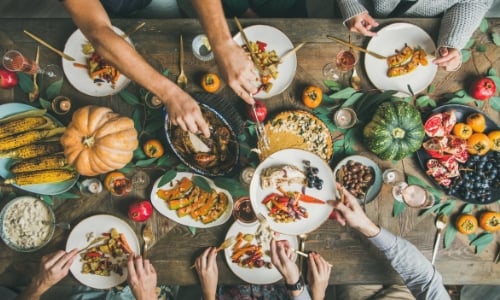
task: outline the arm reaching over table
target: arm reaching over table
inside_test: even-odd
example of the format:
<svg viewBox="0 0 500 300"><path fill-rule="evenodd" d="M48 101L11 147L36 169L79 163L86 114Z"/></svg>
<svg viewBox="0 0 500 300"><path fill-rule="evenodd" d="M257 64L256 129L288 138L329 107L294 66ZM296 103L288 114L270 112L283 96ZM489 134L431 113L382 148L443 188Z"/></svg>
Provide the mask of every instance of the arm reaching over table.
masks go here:
<svg viewBox="0 0 500 300"><path fill-rule="evenodd" d="M215 300L216 298L217 287L218 277L218 268L216 263L217 249L214 247L209 247L196 259L195 263L195 267L199 277L202 291L202 299L207 300Z"/></svg>
<svg viewBox="0 0 500 300"><path fill-rule="evenodd" d="M443 284L441 276L426 257L425 258L416 247L407 241L374 224L366 215L355 197L338 184L337 188L342 189L345 196L345 204L338 201L330 201L337 213L336 219L342 225L348 225L362 234L375 246L384 254L395 270L399 274L406 285L416 299L450 299L450 298Z"/></svg>
<svg viewBox="0 0 500 300"><path fill-rule="evenodd" d="M210 136L208 125L203 118L200 107L194 99L175 84L157 71L145 61L143 57L124 39L119 35L114 32L109 18L104 8L99 0L88 0L84 1L76 0L63 0L64 5L72 17L74 22L87 38L93 46L96 52L106 61L117 68L122 73L160 98L164 104L174 124L179 125L182 129L190 131L194 133L201 131L206 137Z"/></svg>
<svg viewBox="0 0 500 300"><path fill-rule="evenodd" d="M133 254L129 255L127 267L128 267L128 277L127 279L130 287L134 295L137 300L147 300L158 299L155 291L157 283L157 274L154 267L148 259L143 259L142 256L136 256L132 253Z"/></svg>
<svg viewBox="0 0 500 300"><path fill-rule="evenodd" d="M49 254L42 257L39 270L25 290L19 294L16 300L39 300L43 294L54 285L61 280L67 275L72 264L77 255L78 250L74 249L73 251L67 252L60 250Z"/></svg>
<svg viewBox="0 0 500 300"><path fill-rule="evenodd" d="M257 92L257 87L255 84L258 74L249 56L245 54L243 48L236 43L232 38L222 7L221 0L192 0L192 3L199 17L201 23L211 44L220 71L229 85L237 95L249 104L255 103L252 95Z"/></svg>

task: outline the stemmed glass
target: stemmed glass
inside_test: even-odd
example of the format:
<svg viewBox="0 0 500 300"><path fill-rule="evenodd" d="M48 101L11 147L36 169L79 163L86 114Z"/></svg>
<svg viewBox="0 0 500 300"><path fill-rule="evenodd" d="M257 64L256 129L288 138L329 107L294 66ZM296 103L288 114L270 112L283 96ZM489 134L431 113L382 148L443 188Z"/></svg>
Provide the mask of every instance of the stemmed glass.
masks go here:
<svg viewBox="0 0 500 300"><path fill-rule="evenodd" d="M382 177L384 183L389 184L393 186L392 191L393 196L396 200L401 201L403 200L403 190L408 184L404 181L404 176L401 172L396 169L388 169L383 172Z"/></svg>
<svg viewBox="0 0 500 300"><path fill-rule="evenodd" d="M350 71L352 71L354 67L357 63L358 59L357 55L351 50L342 50L335 56L335 61L327 64L323 67L322 71L325 78L330 80L339 81L343 83L347 83L350 77Z"/></svg>
<svg viewBox="0 0 500 300"><path fill-rule="evenodd" d="M2 59L3 65L7 70L15 72L23 72L29 74L33 74L38 73L48 77L52 79L61 78L62 74L61 68L56 65L50 64L42 68L35 61L28 58L19 51L17 50L9 50L4 54Z"/></svg>

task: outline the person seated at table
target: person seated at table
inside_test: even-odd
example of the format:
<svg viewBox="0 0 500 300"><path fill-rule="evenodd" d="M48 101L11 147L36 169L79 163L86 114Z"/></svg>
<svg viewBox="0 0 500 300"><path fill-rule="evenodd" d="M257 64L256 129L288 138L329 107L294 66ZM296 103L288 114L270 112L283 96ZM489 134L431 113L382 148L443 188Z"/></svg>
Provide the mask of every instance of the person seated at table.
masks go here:
<svg viewBox="0 0 500 300"><path fill-rule="evenodd" d="M127 41L113 31L111 22L103 6L99 0L62 0L65 7L71 16L73 20L103 59L118 68L122 73L160 98L165 106L173 123L194 133L201 132L208 137L210 133L208 126L201 113L200 107L193 98L174 83L154 69ZM252 94L257 93L257 87L254 83L257 74L253 64L242 48L233 40L219 0L193 0L193 4L199 16L200 20L210 42L222 76L237 95L249 104L255 103Z"/></svg>
<svg viewBox="0 0 500 300"><path fill-rule="evenodd" d="M301 294L305 286L298 290L288 290L283 284L257 285L217 285L218 281L218 269L216 261L217 251L215 247L209 247L195 260L195 267L200 281L203 300L211 300L258 299L275 300L287 299L291 297L298 300L304 298L295 297L296 294ZM330 275L330 266L318 253L310 253L308 261L308 272L307 277L309 285L313 295L313 299L323 299ZM279 269L286 283L296 284L295 273L286 271L292 268L292 264L298 269L293 260L285 261L286 266L279 265L282 270ZM271 247L274 247L276 253L276 245L279 244L289 245L287 241L282 241L278 242L274 241ZM190 299L195 298L191 295Z"/></svg>
<svg viewBox="0 0 500 300"><path fill-rule="evenodd" d="M427 0L413 1L377 0L368 2L361 0L337 0L341 12L344 18L344 23L351 31L360 33L366 36L375 36L377 33L371 30L379 25L372 17L379 18L418 17L442 17L437 43L438 53L439 57L433 60L435 64L446 69L448 71L455 71L459 69L462 61L461 50L467 43L478 26L494 0L479 0L475 1L461 0Z"/></svg>

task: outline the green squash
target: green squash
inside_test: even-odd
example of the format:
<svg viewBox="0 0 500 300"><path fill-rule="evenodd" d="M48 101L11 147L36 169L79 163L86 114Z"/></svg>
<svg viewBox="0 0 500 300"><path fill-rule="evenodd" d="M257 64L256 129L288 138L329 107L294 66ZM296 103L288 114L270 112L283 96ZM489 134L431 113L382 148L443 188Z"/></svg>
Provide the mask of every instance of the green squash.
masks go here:
<svg viewBox="0 0 500 300"><path fill-rule="evenodd" d="M403 101L389 101L381 104L376 111L373 118L364 128L363 133L365 144L368 149L379 156L382 160L400 160L420 149L425 134L424 129L419 111L409 104Z"/></svg>

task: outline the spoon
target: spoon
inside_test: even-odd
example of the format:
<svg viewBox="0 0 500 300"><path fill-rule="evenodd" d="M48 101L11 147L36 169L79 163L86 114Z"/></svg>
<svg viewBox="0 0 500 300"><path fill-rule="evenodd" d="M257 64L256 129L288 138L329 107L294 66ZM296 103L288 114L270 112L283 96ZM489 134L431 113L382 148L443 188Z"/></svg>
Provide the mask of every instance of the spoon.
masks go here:
<svg viewBox="0 0 500 300"><path fill-rule="evenodd" d="M434 245L431 263L434 265L437 254L438 249L442 231L446 226L448 222L448 218L445 214L440 214L436 220L436 224L437 232L436 240Z"/></svg>
<svg viewBox="0 0 500 300"><path fill-rule="evenodd" d="M180 35L179 46L179 54L180 56L179 61L180 73L178 76L177 81L177 85L183 89L185 89L187 85L187 81L188 81L183 69L184 61L184 56L183 39L182 35Z"/></svg>
<svg viewBox="0 0 500 300"><path fill-rule="evenodd" d="M357 90L361 89L360 88L360 84L361 80L357 73L356 68L353 68L353 73L352 73L350 81L351 87Z"/></svg>
<svg viewBox="0 0 500 300"><path fill-rule="evenodd" d="M150 243L153 239L153 234L152 229L150 223L147 223L144 227L142 231L142 237L144 241L143 256L145 258L147 258L147 253L149 246Z"/></svg>

